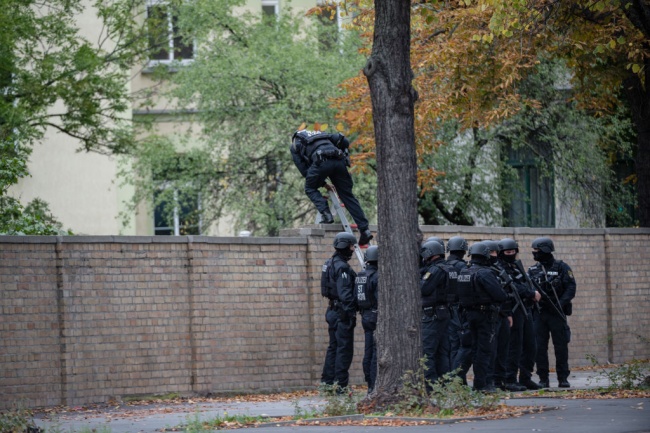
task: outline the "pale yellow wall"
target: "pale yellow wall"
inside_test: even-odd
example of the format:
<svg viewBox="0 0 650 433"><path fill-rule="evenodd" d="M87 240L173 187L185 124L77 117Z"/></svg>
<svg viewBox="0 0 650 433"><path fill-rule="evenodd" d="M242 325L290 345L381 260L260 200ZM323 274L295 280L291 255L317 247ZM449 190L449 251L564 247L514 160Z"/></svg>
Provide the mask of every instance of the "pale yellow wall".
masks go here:
<svg viewBox="0 0 650 433"><path fill-rule="evenodd" d="M118 159L94 153L76 153L79 142L53 130L48 130L43 140L35 145L27 167L32 176L23 179L8 192L25 204L38 196L49 203L52 213L63 225L64 229L70 229L77 234L100 235L135 234L135 226L133 217L128 227L123 228L117 218L123 201L133 193L127 188L121 188L117 183ZM92 42L97 41L102 25L93 10L86 10L78 19L81 34ZM56 112L62 107L54 107L50 112ZM125 75L125 86L129 86L128 77ZM131 118L131 113L126 113L125 118ZM85 3L91 5L91 1Z"/></svg>
<svg viewBox="0 0 650 433"><path fill-rule="evenodd" d="M29 161L29 169L32 176L21 179L19 183L10 189L10 194L18 198L24 205L38 196L48 202L53 215L62 223L64 229L70 229L76 234L101 235L135 234L132 227L124 229L116 218L120 209L120 200L127 195L127 191L121 191L115 181L117 177L118 163L117 159L93 153L76 153L78 142L51 131L42 142L35 146Z"/></svg>

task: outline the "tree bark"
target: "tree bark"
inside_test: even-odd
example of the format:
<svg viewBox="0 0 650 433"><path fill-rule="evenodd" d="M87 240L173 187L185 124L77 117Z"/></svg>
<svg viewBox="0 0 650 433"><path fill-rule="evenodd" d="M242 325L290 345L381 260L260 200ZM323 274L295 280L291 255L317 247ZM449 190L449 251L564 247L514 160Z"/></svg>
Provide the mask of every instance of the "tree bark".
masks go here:
<svg viewBox="0 0 650 433"><path fill-rule="evenodd" d="M637 187L638 209L637 216L640 227L650 227L650 91L648 88L648 80L650 80L650 59L646 58L645 63L645 87L636 74L631 74L624 80L623 85L629 101L633 120L637 134L637 142L638 146L635 161L635 169L637 177Z"/></svg>
<svg viewBox="0 0 650 433"><path fill-rule="evenodd" d="M622 83L629 100L633 120L636 128L638 148L635 160L637 183L638 211L637 215L640 227L650 227L650 57L646 54L650 48L650 5L647 0L623 0L621 4L621 10L635 27L645 35L645 42L643 46L646 53L644 57L643 80L636 74L630 74Z"/></svg>
<svg viewBox="0 0 650 433"><path fill-rule="evenodd" d="M378 185L378 239L380 243L379 276L379 317L376 335L378 346L378 376L375 389L369 400L369 406L375 408L384 407L393 401L402 386L402 378L406 370L417 370L418 361L421 356L420 325L420 296L418 286L418 262L419 256L417 206L417 167L414 128L414 104L418 96L411 84L413 76L410 63L410 0L375 0L375 27L372 53L364 69L370 88L376 146Z"/></svg>

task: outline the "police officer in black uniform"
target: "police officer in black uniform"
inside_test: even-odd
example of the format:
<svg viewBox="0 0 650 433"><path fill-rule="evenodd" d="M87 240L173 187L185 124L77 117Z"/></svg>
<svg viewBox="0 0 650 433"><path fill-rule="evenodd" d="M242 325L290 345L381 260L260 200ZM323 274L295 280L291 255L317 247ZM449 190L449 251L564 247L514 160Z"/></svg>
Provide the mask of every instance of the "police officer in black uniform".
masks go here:
<svg viewBox="0 0 650 433"><path fill-rule="evenodd" d="M467 262L463 259L468 249L468 244L464 238L460 236L454 236L449 239L447 243L447 263L456 269L457 273L455 279L450 277L448 287L448 298L450 309L450 319L448 329L450 348L450 366L453 366L454 360L459 349L460 345L460 339L464 332L468 333L469 330L464 311L461 310L458 298L457 285L457 274L467 267Z"/></svg>
<svg viewBox="0 0 650 433"><path fill-rule="evenodd" d="M488 383L490 371L490 361L494 349L495 329L500 306L506 299L506 295L495 273L491 270L489 265L490 253L488 246L481 241L472 245L469 250L471 258L469 267L461 272L458 277L458 289L461 306L466 309L472 338L472 347L473 357L472 361L474 372L474 389L486 392L495 392L494 386ZM463 359L461 375L465 374L469 368L470 363Z"/></svg>
<svg viewBox="0 0 650 433"><path fill-rule="evenodd" d="M505 366L505 381L504 388L509 391L523 391L529 388L526 384L522 384L517 381L517 375L524 345L524 332L528 323L533 323L527 319L532 313L523 301L535 302L539 295L533 288L529 286L525 277L515 263L519 250L517 242L510 238L503 238L498 243L499 266L506 272L503 276L511 292L512 297L510 301L512 320L512 325L510 329L508 349ZM527 350L531 350L530 345L535 342L534 336L529 333L525 336L530 339L526 346ZM531 386L530 389L537 389Z"/></svg>
<svg viewBox="0 0 650 433"><path fill-rule="evenodd" d="M327 201L317 189L321 187L330 187L325 183L328 176L334 186L340 198L356 223L361 234L359 241L359 245L367 245L373 236L369 229L369 223L358 201L353 193L353 181L347 169L349 162L348 152L349 142L343 134L337 133L331 134L318 131L299 130L294 133L290 149L293 161L305 179L305 193L314 204L322 216L322 223L329 224L333 223L333 217L329 209Z"/></svg>
<svg viewBox="0 0 650 433"><path fill-rule="evenodd" d="M339 304L337 288L337 282L335 278L335 269L344 266L345 260L337 253L336 253L326 261L322 267L321 280L321 294L329 300L325 316L328 327L328 334L329 340L321 377L321 383L325 385L333 385L336 379L335 374L335 368L337 349L337 345L336 332L339 320L339 316L335 308Z"/></svg>
<svg viewBox="0 0 650 433"><path fill-rule="evenodd" d="M349 380L349 370L353 356L354 329L356 325L356 317L357 307L354 289L356 274L348 263L353 254L356 239L352 234L345 232L340 232L335 237L333 244L336 251L332 257L332 279L335 283L338 300L334 304L338 319L336 331L336 352L334 372L335 380L338 384L340 392L348 386Z"/></svg>
<svg viewBox="0 0 650 433"><path fill-rule="evenodd" d="M365 340L364 354L362 363L365 380L368 386L368 393L372 392L374 388L377 374L377 353L374 335L376 329L378 313L378 295L377 291L378 285L378 246L374 245L366 249L365 257L366 269L358 273L355 282L355 296L360 312Z"/></svg>
<svg viewBox="0 0 650 433"><path fill-rule="evenodd" d="M549 334L552 339L555 353L557 378L559 388L570 388L568 380L570 372L568 361L569 356L568 347L570 340L570 330L567 318L572 312L572 306L571 302L576 292L576 282L571 268L561 260L556 260L553 255L554 247L552 239L547 237L539 237L532 242L533 256L537 263L528 270L529 278L538 284L542 296L539 303L540 313L535 323L537 343L537 354L536 358L537 372L540 380L539 385L545 388L549 387L549 365L548 352Z"/></svg>
<svg viewBox="0 0 650 433"><path fill-rule="evenodd" d="M500 304L495 331L494 349L490 365L490 372L488 382L492 385L506 391L505 383L508 353L509 349L510 331L513 323L512 312L515 305L512 285L508 284L508 277L498 258L498 242L491 240L482 241L489 247L490 257L489 262L491 268L495 274L507 296L506 301ZM509 391L520 391L526 389L515 383Z"/></svg>
<svg viewBox="0 0 650 433"><path fill-rule="evenodd" d="M438 378L450 371L449 360L449 341L447 329L450 317L447 299L447 272L444 268L444 247L438 240L429 240L421 246L420 255L427 270L421 277L420 285L422 300L422 337L423 354L427 356L425 378L433 384Z"/></svg>

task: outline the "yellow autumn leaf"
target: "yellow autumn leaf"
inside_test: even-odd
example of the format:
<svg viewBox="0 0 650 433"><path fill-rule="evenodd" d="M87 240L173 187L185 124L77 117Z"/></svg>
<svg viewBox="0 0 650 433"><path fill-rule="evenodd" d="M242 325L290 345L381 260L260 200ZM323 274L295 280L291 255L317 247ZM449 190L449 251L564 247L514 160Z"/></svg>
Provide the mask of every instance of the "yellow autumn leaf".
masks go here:
<svg viewBox="0 0 650 433"><path fill-rule="evenodd" d="M302 122L298 128L298 130L302 130L306 128L306 126L307 126L305 122L303 122L303 124Z"/></svg>
<svg viewBox="0 0 650 433"><path fill-rule="evenodd" d="M339 122L336 126L336 130L339 132L343 132L345 128L344 127L343 123L341 122Z"/></svg>

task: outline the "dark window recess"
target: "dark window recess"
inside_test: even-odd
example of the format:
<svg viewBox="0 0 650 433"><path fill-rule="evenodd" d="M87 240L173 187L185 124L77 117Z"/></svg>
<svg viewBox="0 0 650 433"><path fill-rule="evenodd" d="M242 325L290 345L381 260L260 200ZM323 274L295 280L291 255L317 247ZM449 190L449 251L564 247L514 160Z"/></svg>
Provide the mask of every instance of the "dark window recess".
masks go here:
<svg viewBox="0 0 650 433"><path fill-rule="evenodd" d="M507 163L516 170L516 177L504 185L511 197L510 206L503 211L507 226L520 227L555 227L555 210L553 177L541 174L535 161L525 157L523 151L510 149Z"/></svg>

